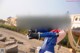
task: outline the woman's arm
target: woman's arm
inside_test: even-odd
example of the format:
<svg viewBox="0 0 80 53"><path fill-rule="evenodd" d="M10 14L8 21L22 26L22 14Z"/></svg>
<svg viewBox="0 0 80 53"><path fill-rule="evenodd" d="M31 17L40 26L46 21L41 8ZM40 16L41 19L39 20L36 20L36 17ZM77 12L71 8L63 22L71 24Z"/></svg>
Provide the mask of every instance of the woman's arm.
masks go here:
<svg viewBox="0 0 80 53"><path fill-rule="evenodd" d="M50 37L54 36L55 38L57 35L57 33L55 32L46 32L38 35L40 36L38 37Z"/></svg>
<svg viewBox="0 0 80 53"><path fill-rule="evenodd" d="M38 39L42 37L44 38L47 37L58 37L58 33L54 32L46 32L44 33L33 33L29 34L29 39Z"/></svg>

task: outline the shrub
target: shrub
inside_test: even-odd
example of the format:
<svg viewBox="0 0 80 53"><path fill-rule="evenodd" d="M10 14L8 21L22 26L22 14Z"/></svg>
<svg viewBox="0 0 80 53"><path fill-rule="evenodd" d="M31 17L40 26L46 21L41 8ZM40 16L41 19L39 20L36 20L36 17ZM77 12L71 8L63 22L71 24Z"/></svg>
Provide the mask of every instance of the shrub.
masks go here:
<svg viewBox="0 0 80 53"><path fill-rule="evenodd" d="M24 34L28 33L27 32L27 30L25 29L20 29L14 26L4 25L6 24L0 24L0 27L3 28L4 28L14 31Z"/></svg>

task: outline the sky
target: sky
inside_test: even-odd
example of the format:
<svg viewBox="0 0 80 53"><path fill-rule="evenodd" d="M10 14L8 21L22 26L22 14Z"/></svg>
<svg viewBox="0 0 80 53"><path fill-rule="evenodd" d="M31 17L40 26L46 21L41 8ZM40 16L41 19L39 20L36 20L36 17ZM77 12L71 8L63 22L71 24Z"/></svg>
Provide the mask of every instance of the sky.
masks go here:
<svg viewBox="0 0 80 53"><path fill-rule="evenodd" d="M68 0L0 0L0 18L3 18L4 19L10 16L14 16L12 17L19 15L50 15L61 14L65 14L68 10L70 14L80 14L80 1L77 0L76 2L71 2L73 1L69 2Z"/></svg>

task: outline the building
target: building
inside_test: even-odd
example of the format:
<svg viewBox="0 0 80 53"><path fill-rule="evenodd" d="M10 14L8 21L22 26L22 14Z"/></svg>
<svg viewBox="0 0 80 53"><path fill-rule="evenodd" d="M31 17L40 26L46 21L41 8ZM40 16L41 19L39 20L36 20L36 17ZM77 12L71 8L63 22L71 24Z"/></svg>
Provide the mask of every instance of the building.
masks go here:
<svg viewBox="0 0 80 53"><path fill-rule="evenodd" d="M72 23L72 28L75 28L80 27L80 14L73 14L71 15L70 15Z"/></svg>
<svg viewBox="0 0 80 53"><path fill-rule="evenodd" d="M5 22L5 20L1 19L0 20L0 24L4 24Z"/></svg>
<svg viewBox="0 0 80 53"><path fill-rule="evenodd" d="M5 23L6 25L15 26L16 26L16 17L8 17Z"/></svg>

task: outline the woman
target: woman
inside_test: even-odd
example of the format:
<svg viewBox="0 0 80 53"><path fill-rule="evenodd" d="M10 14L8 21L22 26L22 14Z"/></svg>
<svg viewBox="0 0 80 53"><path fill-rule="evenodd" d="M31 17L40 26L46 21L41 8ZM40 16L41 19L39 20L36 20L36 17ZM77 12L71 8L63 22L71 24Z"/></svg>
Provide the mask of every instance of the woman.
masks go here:
<svg viewBox="0 0 80 53"><path fill-rule="evenodd" d="M42 36L44 39L43 45L42 45L40 50L39 53L55 53L54 48L55 45L57 45L55 44L59 42L57 40L60 34L61 36L62 34L65 35L65 32L63 30L53 29L54 30L50 29L37 29L37 32L39 33L30 33L29 35L30 39L40 39Z"/></svg>

